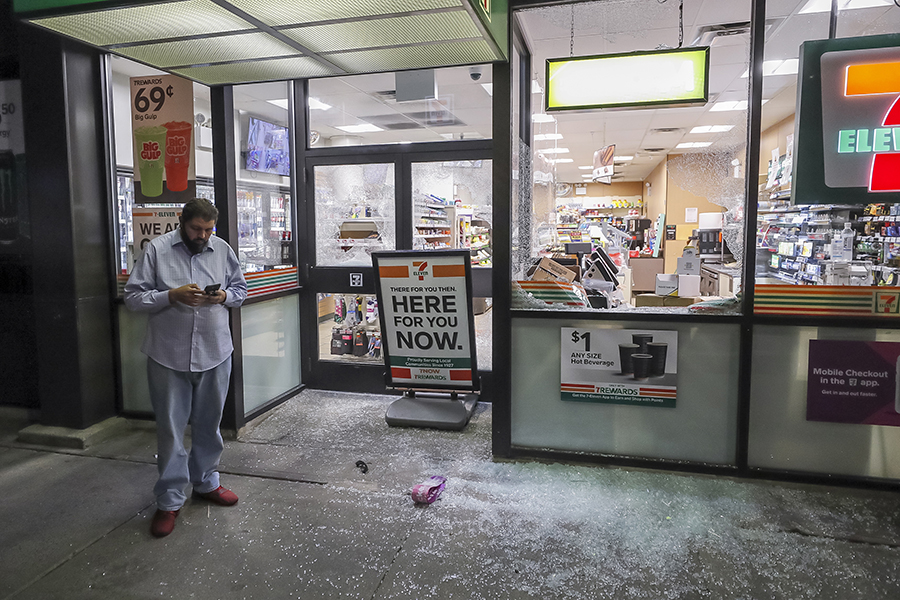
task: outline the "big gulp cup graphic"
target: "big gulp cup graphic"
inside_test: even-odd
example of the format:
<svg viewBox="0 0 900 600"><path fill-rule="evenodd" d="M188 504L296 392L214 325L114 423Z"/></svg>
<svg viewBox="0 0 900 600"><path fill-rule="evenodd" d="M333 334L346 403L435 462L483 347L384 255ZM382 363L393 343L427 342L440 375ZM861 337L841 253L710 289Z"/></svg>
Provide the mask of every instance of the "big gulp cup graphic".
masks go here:
<svg viewBox="0 0 900 600"><path fill-rule="evenodd" d="M190 161L191 137L193 127L191 123L181 121L179 122L168 122L163 125L166 129L165 152L165 164L166 186L170 191L183 191L187 189L188 183L188 172Z"/></svg>
<svg viewBox="0 0 900 600"><path fill-rule="evenodd" d="M163 190L164 156L167 132L166 128L162 126L146 126L134 129L134 137L137 154L137 158L141 181L140 180L142 194L147 197L156 197L161 195Z"/></svg>

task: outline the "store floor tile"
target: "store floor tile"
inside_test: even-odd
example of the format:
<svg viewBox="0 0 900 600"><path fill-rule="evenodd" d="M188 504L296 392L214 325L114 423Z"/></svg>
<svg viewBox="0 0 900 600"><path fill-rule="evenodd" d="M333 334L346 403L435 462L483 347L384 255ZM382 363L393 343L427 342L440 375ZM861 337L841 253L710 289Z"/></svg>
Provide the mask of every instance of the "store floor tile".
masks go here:
<svg viewBox="0 0 900 600"><path fill-rule="evenodd" d="M221 465L222 481L242 498L228 509L189 499L171 536L154 540L148 526L155 509L151 488L155 478L153 430L140 422L117 437L82 451L17 446L7 434L0 442L0 541L5 553L0 565L0 599L241 598L477 599L800 598L881 599L900 597L900 516L897 493L740 480L645 470L531 462L493 462L491 454L492 407L480 404L469 426L462 432L387 427L383 414L394 397L306 390L247 428L239 440L227 442ZM416 507L409 496L411 487L431 474L448 477L447 487L436 504Z"/></svg>

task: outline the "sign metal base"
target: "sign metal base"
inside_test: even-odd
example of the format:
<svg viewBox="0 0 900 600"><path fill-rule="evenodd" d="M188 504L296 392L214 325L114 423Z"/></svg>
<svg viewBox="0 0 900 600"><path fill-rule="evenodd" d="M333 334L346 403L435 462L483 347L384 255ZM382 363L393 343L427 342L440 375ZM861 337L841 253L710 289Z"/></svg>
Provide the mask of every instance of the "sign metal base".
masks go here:
<svg viewBox="0 0 900 600"><path fill-rule="evenodd" d="M480 397L476 394L437 393L407 392L404 396L394 402L388 407L385 417L387 425L397 427L418 427L460 431L466 427L475 409Z"/></svg>

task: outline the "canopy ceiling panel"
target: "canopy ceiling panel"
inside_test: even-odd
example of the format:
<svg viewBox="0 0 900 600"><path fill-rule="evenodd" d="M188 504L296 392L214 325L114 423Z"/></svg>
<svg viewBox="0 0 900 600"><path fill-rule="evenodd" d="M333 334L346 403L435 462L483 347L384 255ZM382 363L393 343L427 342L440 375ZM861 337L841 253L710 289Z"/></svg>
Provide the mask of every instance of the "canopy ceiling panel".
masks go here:
<svg viewBox="0 0 900 600"><path fill-rule="evenodd" d="M167 68L206 63L217 63L234 61L300 55L299 51L264 33L256 32L210 38L189 39L171 42L138 45L120 48L117 52L134 60Z"/></svg>
<svg viewBox="0 0 900 600"><path fill-rule="evenodd" d="M478 64L506 60L506 0L484 3L473 0L335 0L327 3L290 0L181 0L162 2L143 0L14 0L14 12L24 21L159 69L175 72L206 85L215 85Z"/></svg>
<svg viewBox="0 0 900 600"><path fill-rule="evenodd" d="M464 39L475 38L480 39L481 35L465 11L419 14L408 16L288 29L282 30L284 34L316 52L338 52L342 50L440 42L450 39Z"/></svg>
<svg viewBox="0 0 900 600"><path fill-rule="evenodd" d="M266 60L241 62L175 69L170 69L171 72L193 80L205 82L209 85L220 85L224 84L282 80L293 78L308 78L326 76L333 74L328 68L314 59L307 57L297 57Z"/></svg>
<svg viewBox="0 0 900 600"><path fill-rule="evenodd" d="M273 27L295 26L299 24L327 21L344 21L369 17L402 14L451 8L464 11L462 0L340 0L333 2L283 2L267 0L230 0L231 4Z"/></svg>

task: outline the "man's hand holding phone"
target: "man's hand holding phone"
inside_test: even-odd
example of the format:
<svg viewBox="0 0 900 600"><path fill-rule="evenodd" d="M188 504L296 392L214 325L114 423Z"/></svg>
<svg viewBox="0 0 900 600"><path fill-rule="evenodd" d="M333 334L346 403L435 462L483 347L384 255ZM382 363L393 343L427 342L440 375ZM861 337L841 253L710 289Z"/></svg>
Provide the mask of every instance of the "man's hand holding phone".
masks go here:
<svg viewBox="0 0 900 600"><path fill-rule="evenodd" d="M202 289L195 283L191 283L180 287L169 290L168 294L170 303L180 302L186 305L194 307L206 304L219 304L224 302L227 296L224 291L220 290L220 284L214 284Z"/></svg>
<svg viewBox="0 0 900 600"><path fill-rule="evenodd" d="M204 288L204 294L206 295L207 303L214 304L223 304L227 297L226 293L220 289L220 284L212 284Z"/></svg>

